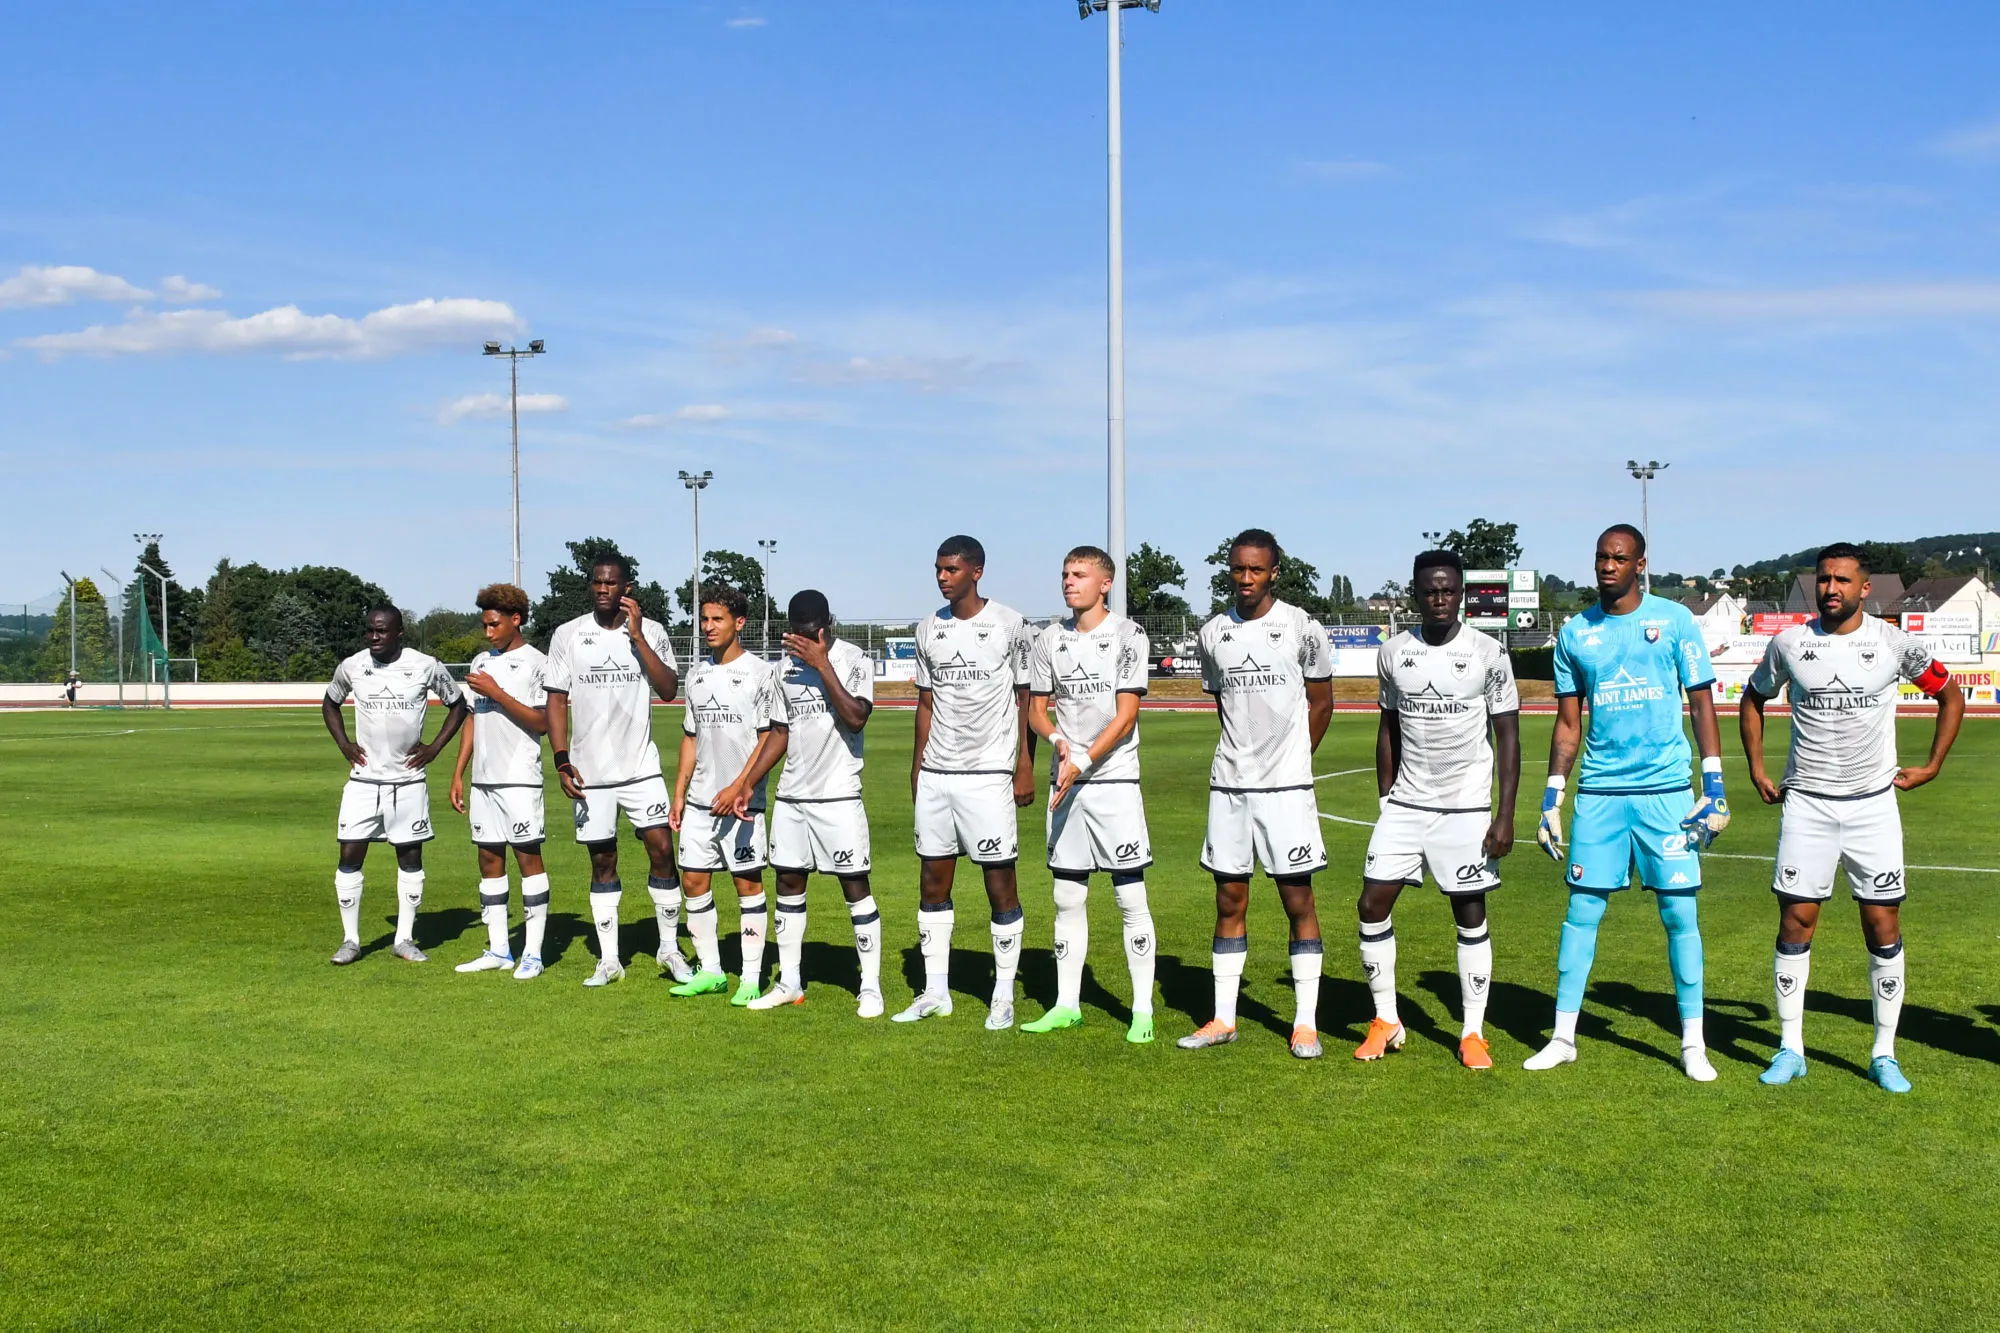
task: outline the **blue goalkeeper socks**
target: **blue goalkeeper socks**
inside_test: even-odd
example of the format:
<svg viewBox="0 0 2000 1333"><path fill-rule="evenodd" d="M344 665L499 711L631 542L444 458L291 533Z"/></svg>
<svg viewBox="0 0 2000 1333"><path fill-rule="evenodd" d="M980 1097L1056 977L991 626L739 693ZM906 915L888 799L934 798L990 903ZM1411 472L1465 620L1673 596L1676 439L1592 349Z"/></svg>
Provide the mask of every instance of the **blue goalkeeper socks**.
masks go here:
<svg viewBox="0 0 2000 1333"><path fill-rule="evenodd" d="M1695 894L1656 894L1658 910L1668 938L1668 951L1679 1015L1684 1020L1699 1019L1703 1014L1704 991L1703 977L1704 961Z"/></svg>
<svg viewBox="0 0 2000 1333"><path fill-rule="evenodd" d="M1556 1008L1559 1013L1573 1014L1580 1011L1586 986L1595 955L1599 925L1609 903L1605 894L1574 890L1570 896L1567 915L1562 928L1559 948Z"/></svg>

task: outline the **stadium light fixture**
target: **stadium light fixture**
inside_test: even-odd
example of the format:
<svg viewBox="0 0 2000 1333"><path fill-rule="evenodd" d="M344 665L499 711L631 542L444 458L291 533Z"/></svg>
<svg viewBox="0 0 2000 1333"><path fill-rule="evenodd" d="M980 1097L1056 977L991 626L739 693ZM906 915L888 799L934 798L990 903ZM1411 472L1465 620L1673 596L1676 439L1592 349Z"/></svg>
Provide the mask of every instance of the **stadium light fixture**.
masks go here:
<svg viewBox="0 0 2000 1333"><path fill-rule="evenodd" d="M100 566L101 571L117 593L119 600L117 670L118 705L121 710L125 706L124 693L123 657L124 647L126 592L127 584L121 580L106 567Z"/></svg>
<svg viewBox="0 0 2000 1333"><path fill-rule="evenodd" d="M1107 544L1118 569L1108 600L1110 610L1122 614L1127 610L1127 550L1125 491L1126 470L1123 317L1121 11L1129 8L1157 12L1162 0L1078 0L1079 19L1088 20L1095 11L1107 15L1108 83L1107 149L1108 163L1107 416Z"/></svg>
<svg viewBox="0 0 2000 1333"><path fill-rule="evenodd" d="M488 341L483 344L482 354L486 356L506 356L510 362L510 411L512 426L511 458L512 580L515 586L523 587L520 526L519 443L518 414L518 362L521 358L542 355L545 351L544 339L533 339L526 349L502 346L499 341Z"/></svg>
<svg viewBox="0 0 2000 1333"><path fill-rule="evenodd" d="M712 471L705 470L698 474L682 470L677 474L693 499L694 564L690 587L691 608L690 667L700 659L700 591L702 550L699 533L699 495L712 481Z"/></svg>
<svg viewBox="0 0 2000 1333"><path fill-rule="evenodd" d="M171 654L169 632L168 579L163 572L145 563L143 559L137 562L139 569L156 577L160 584L160 641L165 657L162 667L163 707L171 709ZM157 544L163 537L162 533L133 533L134 539L144 547L148 543Z"/></svg>
<svg viewBox="0 0 2000 1333"><path fill-rule="evenodd" d="M769 643L769 626L773 589L771 574L778 539L758 539L758 543L763 553L763 623L762 638L764 651L768 653Z"/></svg>
<svg viewBox="0 0 2000 1333"><path fill-rule="evenodd" d="M1651 547L1649 513L1649 484L1659 471L1666 469L1670 464L1652 459L1642 464L1635 460L1627 459L1625 466L1633 478L1640 481L1642 492L1642 522L1641 529L1649 554ZM1650 593L1650 568L1645 575L1645 591Z"/></svg>

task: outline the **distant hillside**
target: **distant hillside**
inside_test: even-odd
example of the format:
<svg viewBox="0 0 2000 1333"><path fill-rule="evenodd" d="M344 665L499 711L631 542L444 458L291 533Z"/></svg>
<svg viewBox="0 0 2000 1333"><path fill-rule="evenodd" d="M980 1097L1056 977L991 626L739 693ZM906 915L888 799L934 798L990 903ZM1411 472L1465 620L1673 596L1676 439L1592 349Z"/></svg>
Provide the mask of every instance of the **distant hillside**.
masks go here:
<svg viewBox="0 0 2000 1333"><path fill-rule="evenodd" d="M1921 575L1934 560L1942 569L1969 572L1996 564L1996 552L2000 552L2000 532L1940 535L1899 542L1864 542L1876 554L1878 568L1886 566L1907 576ZM1753 577L1787 574L1796 569L1810 568L1820 547L1816 545L1794 553L1734 568L1732 575ZM1893 569L1894 562L1886 557L1900 556L1901 569Z"/></svg>

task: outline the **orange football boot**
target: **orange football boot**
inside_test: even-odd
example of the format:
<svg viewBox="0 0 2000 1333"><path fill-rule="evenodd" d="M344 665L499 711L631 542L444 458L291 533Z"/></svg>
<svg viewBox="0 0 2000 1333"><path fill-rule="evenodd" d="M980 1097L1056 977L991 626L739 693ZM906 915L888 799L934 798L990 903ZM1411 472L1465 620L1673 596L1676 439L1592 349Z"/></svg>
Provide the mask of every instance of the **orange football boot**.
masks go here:
<svg viewBox="0 0 2000 1333"><path fill-rule="evenodd" d="M1393 1023L1377 1017L1372 1019L1364 1041L1354 1052L1354 1059L1368 1061L1381 1059L1387 1052L1401 1049L1406 1039L1406 1029L1399 1023Z"/></svg>
<svg viewBox="0 0 2000 1333"><path fill-rule="evenodd" d="M1494 1066L1488 1044L1481 1033L1471 1033L1462 1038L1458 1049L1459 1059L1464 1067L1477 1070L1490 1069Z"/></svg>

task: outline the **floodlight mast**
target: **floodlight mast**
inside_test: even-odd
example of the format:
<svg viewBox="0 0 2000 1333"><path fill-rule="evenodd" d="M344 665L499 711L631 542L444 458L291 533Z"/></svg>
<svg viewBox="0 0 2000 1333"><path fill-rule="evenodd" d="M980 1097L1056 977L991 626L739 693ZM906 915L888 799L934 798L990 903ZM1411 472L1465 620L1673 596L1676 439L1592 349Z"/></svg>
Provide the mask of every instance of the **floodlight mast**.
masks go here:
<svg viewBox="0 0 2000 1333"><path fill-rule="evenodd" d="M1652 460L1642 463L1628 459L1625 465L1631 476L1641 482L1642 496L1642 518L1641 531L1649 553L1650 549L1650 534L1648 489L1650 481L1655 478L1658 472L1668 467L1669 463ZM1644 576L1645 591L1650 594L1650 568Z"/></svg>
<svg viewBox="0 0 2000 1333"><path fill-rule="evenodd" d="M778 539L758 539L758 543L763 553L763 610L762 651L767 653L769 649L769 628L773 586L771 580L771 571Z"/></svg>
<svg viewBox="0 0 2000 1333"><path fill-rule="evenodd" d="M169 635L168 581L166 575L142 561L137 562L139 569L155 576L159 581L161 590L160 609L160 643L164 658L162 674L163 696L163 707L171 710L171 645ZM144 546L149 542L156 546L165 534L157 533L133 533L134 540Z"/></svg>
<svg viewBox="0 0 2000 1333"><path fill-rule="evenodd" d="M487 341L482 348L482 355L507 357L510 361L511 471L512 493L512 580L515 586L523 587L521 544L519 461L518 396L518 362L520 358L537 356L545 353L545 341L533 338L526 349L503 347L499 341Z"/></svg>
<svg viewBox="0 0 2000 1333"><path fill-rule="evenodd" d="M1121 10L1139 8L1157 13L1162 0L1077 0L1080 19L1088 19L1094 11L1107 14L1108 84L1107 147L1108 166L1107 409L1107 541L1117 572L1107 601L1112 611L1122 614L1127 610L1126 460L1123 307Z"/></svg>
<svg viewBox="0 0 2000 1333"><path fill-rule="evenodd" d="M713 474L709 469L696 475L682 469L677 475L690 492L693 502L694 565L691 580L690 670L700 660L701 652L700 622L701 618L701 600L700 596L702 551L699 534L699 493L709 485Z"/></svg>

